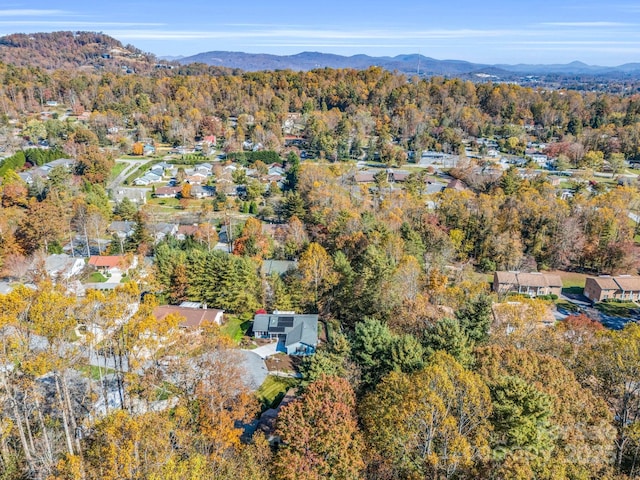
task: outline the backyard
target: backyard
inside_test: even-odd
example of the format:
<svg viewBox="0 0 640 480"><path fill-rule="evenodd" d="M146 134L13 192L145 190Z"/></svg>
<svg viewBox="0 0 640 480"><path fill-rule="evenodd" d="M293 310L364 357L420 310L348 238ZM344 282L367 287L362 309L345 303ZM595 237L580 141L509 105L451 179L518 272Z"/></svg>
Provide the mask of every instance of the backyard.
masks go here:
<svg viewBox="0 0 640 480"><path fill-rule="evenodd" d="M256 393L258 399L261 403L264 409L272 408L278 405L288 390L293 387L297 386L299 380L291 378L269 375Z"/></svg>
<svg viewBox="0 0 640 480"><path fill-rule="evenodd" d="M234 315L225 315L224 323L221 328L222 332L232 339L235 343L239 343L246 334L250 327L251 323L251 319L246 317Z"/></svg>

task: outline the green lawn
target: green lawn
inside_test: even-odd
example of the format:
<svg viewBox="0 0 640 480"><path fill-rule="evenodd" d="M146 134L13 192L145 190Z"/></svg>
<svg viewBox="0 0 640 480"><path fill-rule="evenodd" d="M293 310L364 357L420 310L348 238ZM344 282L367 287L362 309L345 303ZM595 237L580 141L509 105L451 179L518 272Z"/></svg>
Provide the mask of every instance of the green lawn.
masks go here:
<svg viewBox="0 0 640 480"><path fill-rule="evenodd" d="M111 170L110 174L110 178L113 179L117 177L123 170L129 166L127 163L121 162L117 162Z"/></svg>
<svg viewBox="0 0 640 480"><path fill-rule="evenodd" d="M169 207L174 208L180 206L180 201L176 198L150 198L147 203L151 205L155 205L163 207Z"/></svg>
<svg viewBox="0 0 640 480"><path fill-rule="evenodd" d="M125 179L124 184L127 185L132 184L132 182L145 173L150 170L152 166L162 161L162 159L156 159L148 162L139 166L134 172Z"/></svg>
<svg viewBox="0 0 640 480"><path fill-rule="evenodd" d="M278 377L273 375L269 375L256 393L258 399L265 409L276 407L282 399L288 390L298 384L298 380L286 377Z"/></svg>
<svg viewBox="0 0 640 480"><path fill-rule="evenodd" d="M88 280L89 283L102 283L107 281L107 278L99 272L94 272L89 275Z"/></svg>
<svg viewBox="0 0 640 480"><path fill-rule="evenodd" d="M595 308L603 313L608 315L617 316L621 317L628 318L637 313L640 308L639 308L637 304L630 302L608 302L604 301L606 302L601 302L594 305L594 309Z"/></svg>
<svg viewBox="0 0 640 480"><path fill-rule="evenodd" d="M225 315L225 322L221 329L222 332L231 338L234 342L239 343L248 330L252 320L234 315Z"/></svg>

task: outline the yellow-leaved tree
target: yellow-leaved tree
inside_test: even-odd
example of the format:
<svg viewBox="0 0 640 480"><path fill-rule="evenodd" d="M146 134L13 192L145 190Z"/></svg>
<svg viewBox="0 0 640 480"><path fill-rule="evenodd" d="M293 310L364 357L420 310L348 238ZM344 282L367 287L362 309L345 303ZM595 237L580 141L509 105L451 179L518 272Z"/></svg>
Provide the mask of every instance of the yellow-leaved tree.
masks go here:
<svg viewBox="0 0 640 480"><path fill-rule="evenodd" d="M490 429L489 418L492 410L489 389L478 375L464 368L451 356L443 352L436 352L429 366L414 373L390 372L374 390L366 396L360 406L361 417L365 428L365 436L370 444L369 457L370 465L375 465L381 474L394 472L397 478L451 478L455 475L472 477L477 475L473 467L489 457L488 437Z"/></svg>

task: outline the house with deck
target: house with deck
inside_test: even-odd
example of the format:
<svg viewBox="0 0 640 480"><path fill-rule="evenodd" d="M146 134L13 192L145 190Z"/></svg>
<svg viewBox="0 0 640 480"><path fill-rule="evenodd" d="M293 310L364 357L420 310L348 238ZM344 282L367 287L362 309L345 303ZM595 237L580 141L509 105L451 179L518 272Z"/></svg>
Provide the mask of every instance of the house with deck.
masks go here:
<svg viewBox="0 0 640 480"><path fill-rule="evenodd" d="M318 343L318 314L296 314L292 312L281 312L275 311L271 314L255 314L253 326L254 337L259 338L278 340L277 350L292 355L298 355L302 356L311 355L315 353Z"/></svg>

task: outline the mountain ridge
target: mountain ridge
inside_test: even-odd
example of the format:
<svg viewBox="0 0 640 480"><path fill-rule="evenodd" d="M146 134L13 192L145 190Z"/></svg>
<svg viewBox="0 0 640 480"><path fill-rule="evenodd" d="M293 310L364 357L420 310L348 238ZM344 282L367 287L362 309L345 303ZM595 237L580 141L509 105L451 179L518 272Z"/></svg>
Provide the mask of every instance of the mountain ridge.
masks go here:
<svg viewBox="0 0 640 480"><path fill-rule="evenodd" d="M477 63L455 59L437 59L417 53L409 53L392 56L372 56L365 54L357 54L349 56L315 51L305 51L290 55L282 55L212 50L189 56L174 56L160 57L161 66L187 65L197 63L246 71L273 70L285 70L304 71L322 68L351 68L360 70L375 66L410 75L428 75L459 76L465 78L494 78L503 80L516 79L528 76L573 76L640 79L640 62L631 62L616 66L590 65L577 60L564 64L495 64ZM102 33L90 32L56 31L47 33L13 34L0 37L0 61L21 66L37 66L47 69L92 67L103 70L150 71L157 66L158 59L152 54L143 52L132 45L124 45L117 39Z"/></svg>
<svg viewBox="0 0 640 480"><path fill-rule="evenodd" d="M480 74L485 70L492 73L541 75L554 74L575 74L598 75L617 74L621 75L632 74L640 77L640 63L627 63L617 66L608 66L590 65L577 60L564 64L496 64L476 63L463 60L451 59L440 60L415 53L391 56L370 56L362 53L350 56L309 51L288 55L279 55L264 53L252 53L228 51L208 51L177 59L180 64L201 63L249 71L286 69L297 70L308 70L316 68L352 68L359 69L377 66L406 73L425 74L425 75Z"/></svg>

